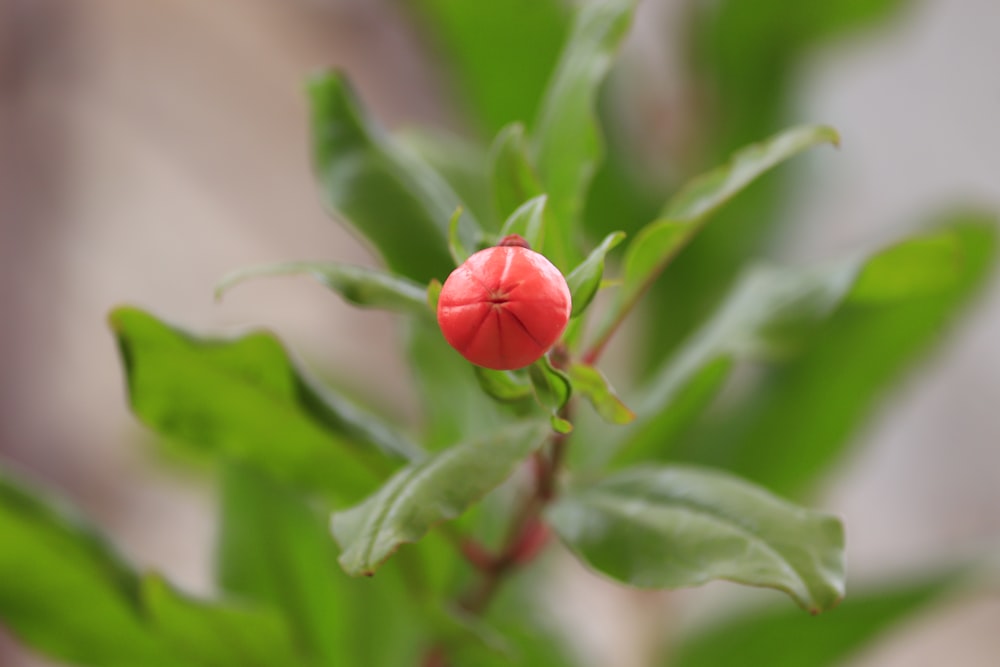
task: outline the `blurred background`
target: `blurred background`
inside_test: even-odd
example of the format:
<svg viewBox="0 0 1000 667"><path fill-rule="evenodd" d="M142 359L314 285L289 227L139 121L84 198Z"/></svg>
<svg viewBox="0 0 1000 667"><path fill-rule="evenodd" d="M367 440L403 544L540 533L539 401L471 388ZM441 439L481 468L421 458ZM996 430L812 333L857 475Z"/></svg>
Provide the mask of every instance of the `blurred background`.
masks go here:
<svg viewBox="0 0 1000 667"><path fill-rule="evenodd" d="M304 80L310 71L332 65L348 72L372 112L391 130L418 125L482 140L503 124L505 82L470 79L474 68L455 59L462 35L435 21L444 1L336 0L0 0L0 459L59 489L112 535L116 545L140 567L162 571L189 591L208 592L214 519L211 488L154 460L152 441L127 412L118 359L104 318L112 306L131 302L197 331L230 331L261 325L278 332L301 359L364 399L384 401L401 420L418 418L389 316L353 310L310 281L268 280L235 290L219 305L211 299L216 280L234 267L287 258L373 262L363 246L322 213L310 174ZM638 192L611 195L592 206L593 229L618 228L614 205L633 211L736 146L794 122L826 122L838 128L844 140L840 152L818 151L798 163L791 195L776 214L786 222L764 248L743 249L795 262L820 260L896 238L942 207L958 203L1000 212L1000 79L1000 4L993 0L854 1L843 17L815 18L821 7L782 12L783 2L763 1L729 25L710 22L734 2L644 0L602 107L614 140L625 147ZM1000 291L995 278L934 350L883 403L813 502L846 518L851 576L871 579L994 551L1000 531ZM587 627L577 646L593 665L639 667L664 621L696 623L725 604L731 585L663 596L626 591L571 569L553 584L554 611L570 626ZM1000 654L1000 598L987 590L923 612L849 663L856 666L995 665ZM21 651L0 625L0 665L22 667L50 664ZM525 49L552 16L512 0L525 13ZM611 375L634 375L625 360ZM599 178L599 187L614 190L613 176Z"/></svg>

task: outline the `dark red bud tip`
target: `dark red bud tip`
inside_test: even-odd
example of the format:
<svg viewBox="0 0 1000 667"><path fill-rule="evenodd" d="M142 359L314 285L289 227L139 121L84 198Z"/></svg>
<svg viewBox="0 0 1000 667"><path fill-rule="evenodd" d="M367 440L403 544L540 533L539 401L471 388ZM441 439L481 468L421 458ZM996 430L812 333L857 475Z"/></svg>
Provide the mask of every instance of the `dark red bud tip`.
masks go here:
<svg viewBox="0 0 1000 667"><path fill-rule="evenodd" d="M531 250L529 243L524 238L517 234L512 234L505 237L496 245L500 247L519 247Z"/></svg>

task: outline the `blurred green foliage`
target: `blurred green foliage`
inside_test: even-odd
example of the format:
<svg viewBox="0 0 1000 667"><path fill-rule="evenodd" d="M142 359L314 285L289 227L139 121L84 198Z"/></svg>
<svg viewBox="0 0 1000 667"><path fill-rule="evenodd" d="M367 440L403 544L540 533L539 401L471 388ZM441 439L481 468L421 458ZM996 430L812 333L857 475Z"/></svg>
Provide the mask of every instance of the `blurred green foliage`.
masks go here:
<svg viewBox="0 0 1000 667"><path fill-rule="evenodd" d="M189 333L134 307L111 314L134 413L145 425L215 461L221 489L217 600L193 600L156 575L140 575L82 520L12 474L0 471L0 618L25 643L58 660L97 667L135 665L575 665L539 612L537 594L550 560L513 573L518 557L546 542L543 515L589 567L626 584L657 587L695 585L717 577L783 590L812 612L830 610L844 593L843 528L837 518L790 504L774 495L806 497L840 458L878 400L938 338L982 285L996 257L994 216L964 211L946 212L913 237L821 266L779 267L758 263L777 227L790 178L779 165L812 146L837 141L831 128L804 125L782 132L797 64L818 44L892 16L903 0L839 0L800 7L776 0L691 3L682 35L690 74L706 92L694 155L675 156L681 182L652 186L637 177L603 85L635 11L633 0L606 0L575 9L558 0L514 0L502 3L417 0L406 7L446 70L475 134L465 138L413 133L403 142L378 127L342 72L317 75L309 83L315 171L326 207L362 237L385 265L385 271L330 263L289 263L238 272L219 287L264 274L307 273L356 306L388 309L405 318L406 346L424 417L419 424L396 425L308 378L272 335L256 332L229 339ZM432 320L436 289L465 254L496 241L497 232L524 234L568 275L575 305L562 349L526 370L478 371L447 347ZM883 631L951 591L959 569L888 589L858 587L841 607L814 619L791 608L756 610L665 642L659 664L828 666L864 649ZM618 393L594 365L625 315L642 308L641 382ZM614 290L604 324L587 328L588 307L600 290ZM496 488L529 457L532 477ZM535 483L520 517L509 499ZM506 540L508 549L491 561L486 549ZM740 368L751 371L738 388L727 381ZM593 414L578 408L579 397L592 402ZM614 254L627 231L623 260Z"/></svg>

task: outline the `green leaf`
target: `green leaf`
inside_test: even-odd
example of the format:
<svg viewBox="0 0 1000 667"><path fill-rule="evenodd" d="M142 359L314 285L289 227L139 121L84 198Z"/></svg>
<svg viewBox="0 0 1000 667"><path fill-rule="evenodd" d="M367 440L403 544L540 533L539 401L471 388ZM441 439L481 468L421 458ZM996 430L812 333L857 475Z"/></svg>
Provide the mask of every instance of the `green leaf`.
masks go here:
<svg viewBox="0 0 1000 667"><path fill-rule="evenodd" d="M26 644L62 661L101 667L123 667L130 665L212 667L237 666L297 667L310 664L294 642L285 618L266 608L216 601L196 601L176 592L159 576L138 577L82 518L44 498L42 494L0 471L0 527L7 542L0 552L0 617ZM73 601L86 603L85 614Z"/></svg>
<svg viewBox="0 0 1000 667"><path fill-rule="evenodd" d="M813 619L783 608L765 607L713 625L671 648L669 661L663 662L664 667L717 667L723 665L766 665L770 667L837 667L885 636L886 631L926 609L955 589L958 579L954 571L922 577L908 582L867 588L851 585L851 594L835 611Z"/></svg>
<svg viewBox="0 0 1000 667"><path fill-rule="evenodd" d="M542 443L547 429L540 427L537 422L525 422L513 425L492 436L453 447L397 472L381 489L357 506L334 514L332 520L332 532L344 551L339 560L345 571L352 575L371 575L401 544L419 541L434 523L456 518L488 492L503 482L521 461Z"/></svg>
<svg viewBox="0 0 1000 667"><path fill-rule="evenodd" d="M414 611L401 574L389 567L377 580L363 582L348 577L336 564L337 550L329 536L326 512L306 502L297 494L248 469L235 467L224 469L222 521L217 552L220 584L226 591L277 610L290 622L297 644L324 666L415 664L427 632L422 616ZM370 632L376 625L383 632L379 642L372 642ZM413 572L411 578L418 581L420 572Z"/></svg>
<svg viewBox="0 0 1000 667"><path fill-rule="evenodd" d="M939 334L944 323L981 285L994 258L996 239L992 219L974 215L953 215L935 232L905 240L867 258L857 257L835 264L798 269L757 268L738 285L710 321L697 330L666 363L654 372L635 408L639 418L626 433L627 446L617 454L619 464L652 458L682 460L724 467L785 494L801 493L840 454L854 428L870 410L874 399L903 368ZM730 399L728 409L679 440L677 426L687 424L719 388L734 361L768 361L758 367L758 380ZM890 281L885 288L873 285L884 278ZM682 404L693 398L691 411Z"/></svg>
<svg viewBox="0 0 1000 667"><path fill-rule="evenodd" d="M203 665L207 667L275 667L281 665L292 667L310 664L295 646L287 620L275 611L192 599L179 593L159 576L149 575L142 580L142 597L149 623L164 640L176 648L185 665Z"/></svg>
<svg viewBox="0 0 1000 667"><path fill-rule="evenodd" d="M593 406L596 412L606 421L612 424L622 425L630 423L635 418L635 414L620 400L602 373L594 367L579 363L570 365L569 376L573 388L587 399Z"/></svg>
<svg viewBox="0 0 1000 667"><path fill-rule="evenodd" d="M139 583L135 574L91 527L66 508L42 499L42 494L0 469L0 533L3 537L3 546L0 550L0 621L24 643L57 660L100 667L127 667L132 664L165 667L178 664L178 658L145 624L139 598Z"/></svg>
<svg viewBox="0 0 1000 667"><path fill-rule="evenodd" d="M508 371L493 370L478 366L474 366L474 372L483 390L490 396L502 402L508 403L520 401L530 397L533 391L531 383L525 378Z"/></svg>
<svg viewBox="0 0 1000 667"><path fill-rule="evenodd" d="M605 256L625 238L625 232L616 232L606 236L602 242L590 253L587 258L573 269L566 278L572 297L572 310L571 317L575 317L583 313L590 304L601 285L605 264Z"/></svg>
<svg viewBox="0 0 1000 667"><path fill-rule="evenodd" d="M490 651L482 646L467 645L464 651L451 654L452 664L480 667L571 667L579 663L573 659L566 634L553 620L552 615L546 612L545 594L558 563L553 563L546 557L533 562L531 566L514 571L500 589L486 612L486 620L506 638L511 647L509 654Z"/></svg>
<svg viewBox="0 0 1000 667"><path fill-rule="evenodd" d="M544 252L561 270L568 270L578 259L573 232L581 213L586 192L602 153L601 141L594 109L599 88L610 68L615 54L627 31L636 2L632 0L608 0L600 3L588 3L578 10L569 38L549 85L534 128L532 145L534 159L545 190L550 196L549 204L557 224L548 230Z"/></svg>
<svg viewBox="0 0 1000 667"><path fill-rule="evenodd" d="M665 460L673 453L672 444L677 442L711 403L723 386L733 368L734 360L731 355L724 354L714 359L705 362L696 370L689 369L671 378L670 385L662 396L663 406L654 416L652 412L646 414L641 430L631 434L633 438L628 445L613 452L615 467L652 460Z"/></svg>
<svg viewBox="0 0 1000 667"><path fill-rule="evenodd" d="M424 433L421 440L429 450L435 451L449 445L474 439L494 431L506 422L502 407L483 392L471 365L451 348L444 339L437 324L414 320L409 322L407 355L411 365L416 393L422 401L421 406L424 419Z"/></svg>
<svg viewBox="0 0 1000 667"><path fill-rule="evenodd" d="M566 493L549 509L548 516L561 538L593 568L619 581L640 587L671 588L699 585L715 579L778 589L790 595L800 606L814 613L833 608L844 595L844 540L842 524L835 517L794 506L741 479L717 471L681 466L660 467L648 466L622 471L593 485Z"/></svg>
<svg viewBox="0 0 1000 667"><path fill-rule="evenodd" d="M489 178L487 149L480 144L439 128L417 127L407 127L393 133L393 138L420 158L444 179L485 230L494 231L498 226L492 207Z"/></svg>
<svg viewBox="0 0 1000 667"><path fill-rule="evenodd" d="M735 153L728 163L696 178L683 188L666 206L661 216L665 219L696 222L719 208L763 173L809 148L825 143L837 146L840 140L836 130L827 126L807 125L788 129L762 142L744 148Z"/></svg>
<svg viewBox="0 0 1000 667"><path fill-rule="evenodd" d="M460 223L462 216L462 208L458 206L449 220L449 228L448 245L451 256L456 265L460 265L466 261L471 254L470 250L464 246L460 237Z"/></svg>
<svg viewBox="0 0 1000 667"><path fill-rule="evenodd" d="M572 431L572 424L561 416L561 411L567 404L572 394L572 385L567 374L553 366L547 355L543 355L540 359L527 368L537 402L550 413L552 429L560 433L568 433Z"/></svg>
<svg viewBox="0 0 1000 667"><path fill-rule="evenodd" d="M695 5L676 34L683 35L692 75L712 92L694 130L702 140L694 156L684 152L683 163L698 167L717 163L741 146L775 132L802 111L796 101L803 67L815 54L820 43L851 28L873 25L910 0L831 0L818 4L792 4L782 0L723 0ZM790 224L788 199L810 179L809 169L785 168L764 176L717 215L667 270L655 286L648 304L671 303L670 309L648 308L644 316L646 346L641 355L654 365L662 360L708 316L752 258L771 253L769 248ZM609 210L620 216L621 207ZM621 222L615 226L629 229Z"/></svg>
<svg viewBox="0 0 1000 667"><path fill-rule="evenodd" d="M963 264L969 256L960 235L948 232L912 238L909 242L891 247L871 258L859 275L852 289L850 297L852 302L877 305L918 298L939 296L960 288L963 276Z"/></svg>
<svg viewBox="0 0 1000 667"><path fill-rule="evenodd" d="M495 139L490 151L490 165L492 193L495 208L501 219L506 219L524 202L543 194L543 189L538 176L530 160L523 124L515 123L502 129Z"/></svg>
<svg viewBox="0 0 1000 667"><path fill-rule="evenodd" d="M441 291L443 287L442 282L436 279L432 279L428 285L426 293L426 302L431 312L436 314Z"/></svg>
<svg viewBox="0 0 1000 667"><path fill-rule="evenodd" d="M662 438L675 430L672 426L679 417L683 423L693 416L692 412L674 407L686 397L695 397L692 408L701 408L719 387L729 370L731 359L768 359L782 353L782 346L792 345L808 331L810 326L828 316L849 291L861 264L859 259L835 264L802 268L757 267L749 272L717 310L714 317L693 334L678 350L676 354L657 369L641 393L635 408L638 418L625 434L628 444L625 458L630 461L653 457L661 460L677 454L671 448L674 443Z"/></svg>
<svg viewBox="0 0 1000 667"><path fill-rule="evenodd" d="M971 298L982 288L996 261L997 232L995 216L960 213L945 216L937 231L910 239L879 252L868 261L827 323L800 341L795 354L775 358L775 364L758 375L759 381L748 386L745 393L718 414L717 419L689 436L673 456L725 467L787 495L803 493L841 455L856 430L877 406L877 400L942 334Z"/></svg>
<svg viewBox="0 0 1000 667"><path fill-rule="evenodd" d="M506 0L502 2L469 2L465 0L416 0L403 6L419 13L424 20L419 27L431 36L443 67L449 68L456 81L455 90L480 126L491 134L510 122L534 117L548 78L557 59L567 31L567 5L559 0Z"/></svg>
<svg viewBox="0 0 1000 667"><path fill-rule="evenodd" d="M328 288L336 292L348 302L361 307L371 307L428 317L426 289L422 285L407 278L367 267L343 264L336 262L317 262L295 261L263 265L234 271L223 278L215 289L216 300L234 286L249 279L265 276L284 275L309 275Z"/></svg>
<svg viewBox="0 0 1000 667"><path fill-rule="evenodd" d="M448 251L448 222L452 213L461 203L442 178L417 157L391 141L366 115L350 85L340 73L325 73L313 77L309 84L312 118L314 166L325 204L332 211L340 215L371 243L391 270L423 284L433 278L444 279L454 266ZM478 223L466 212L460 229L464 247L476 247L480 233Z"/></svg>
<svg viewBox="0 0 1000 667"><path fill-rule="evenodd" d="M522 236L532 249L537 250L543 247L543 243L545 231L545 209L547 201L547 195L540 195L525 202L514 211L503 224L499 236L502 238L508 235L515 234Z"/></svg>
<svg viewBox="0 0 1000 667"><path fill-rule="evenodd" d="M623 283L596 338L594 358L617 327L659 275L705 224L710 216L762 174L807 149L823 143L838 144L840 139L834 129L824 126L803 126L790 129L759 143L744 148L733 155L728 163L694 179L668 202L658 219L645 227L636 235L626 250Z"/></svg>
<svg viewBox="0 0 1000 667"><path fill-rule="evenodd" d="M142 422L160 433L200 447L217 457L243 462L291 483L324 490L334 498L349 501L370 488L378 471L386 470L393 458L411 458L420 454L418 448L387 424L315 384L295 368L277 339L266 333L251 333L235 339L202 339L162 323L151 315L134 308L119 308L110 315L110 322L118 340L133 410Z"/></svg>

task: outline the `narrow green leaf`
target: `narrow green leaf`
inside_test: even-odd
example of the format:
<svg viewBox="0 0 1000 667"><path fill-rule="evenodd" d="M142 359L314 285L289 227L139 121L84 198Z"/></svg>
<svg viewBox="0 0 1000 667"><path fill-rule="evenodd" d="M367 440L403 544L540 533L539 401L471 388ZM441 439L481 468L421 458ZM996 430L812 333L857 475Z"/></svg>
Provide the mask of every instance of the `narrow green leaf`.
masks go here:
<svg viewBox="0 0 1000 667"><path fill-rule="evenodd" d="M625 238L625 232L616 232L609 235L589 254L587 258L573 269L566 278L572 297L572 310L571 317L575 317L583 313L592 301L602 283L605 264L605 256Z"/></svg>
<svg viewBox="0 0 1000 667"><path fill-rule="evenodd" d="M723 386L733 368L734 361L732 356L724 354L714 359L703 363L698 370L674 377L668 390L663 396L664 406L650 418L651 413L647 415L641 429L633 433L628 445L620 449L605 447L613 453L613 464L618 467L654 460L666 460L673 452L673 446L711 403Z"/></svg>
<svg viewBox="0 0 1000 667"><path fill-rule="evenodd" d="M568 376L563 372L553 367L547 355L545 355L529 367L529 374L537 401L543 407L555 413L562 409L568 402L572 392L572 386Z"/></svg>
<svg viewBox="0 0 1000 667"><path fill-rule="evenodd" d="M449 220L449 228L448 245L451 256L456 265L461 265L472 253L464 246L460 237L460 223L462 216L462 207L457 207Z"/></svg>
<svg viewBox="0 0 1000 667"><path fill-rule="evenodd" d="M457 443L468 441L493 432L508 420L502 406L483 392L471 365L448 345L436 323L413 320L408 323L407 356L411 365L415 392L420 397L424 426L421 441L432 452Z"/></svg>
<svg viewBox="0 0 1000 667"><path fill-rule="evenodd" d="M420 614L415 613L403 577L390 567L377 580L360 582L347 576L336 564L337 548L329 536L326 513L295 493L250 470L234 466L224 469L222 502L223 508L217 553L220 584L227 592L277 610L290 623L296 643L321 666L416 664L419 652L424 646L428 630ZM371 628L378 626L383 634L379 642L371 642ZM420 572L413 572L411 578L418 581Z"/></svg>
<svg viewBox="0 0 1000 667"><path fill-rule="evenodd" d="M283 665L289 667L313 664L304 657L296 646L286 619L275 611L192 599L178 592L159 576L151 575L143 578L141 594L149 623L162 638L177 650L185 665L212 667L277 667Z"/></svg>
<svg viewBox="0 0 1000 667"><path fill-rule="evenodd" d="M217 300L232 287L249 279L265 276L286 275L309 275L350 303L362 307L372 307L422 316L428 315L425 289L419 284L407 278L367 267L330 262L293 261L264 265L237 270L224 277L214 291Z"/></svg>
<svg viewBox="0 0 1000 667"><path fill-rule="evenodd" d="M61 661L98 667L127 667L132 664L165 667L178 664L179 658L146 626L139 600L139 583L135 574L88 524L66 508L43 499L42 494L0 468L0 533L3 537L3 546L0 550L0 620L20 641L46 655Z"/></svg>
<svg viewBox="0 0 1000 667"><path fill-rule="evenodd" d="M432 279L429 283L426 292L426 302L431 312L436 314L441 291L443 287L442 282L436 279Z"/></svg>
<svg viewBox="0 0 1000 667"><path fill-rule="evenodd" d="M554 432L561 434L568 434L572 432L574 427L572 423L556 414L552 414L550 417L550 425Z"/></svg>
<svg viewBox="0 0 1000 667"><path fill-rule="evenodd" d="M483 390L490 396L502 402L517 402L531 397L533 389L529 380L510 371L498 371L474 365L474 372Z"/></svg>
<svg viewBox="0 0 1000 667"><path fill-rule="evenodd" d="M996 216L957 213L946 216L938 230L889 247L871 257L825 324L790 346L796 336L786 328L775 327L793 354L772 356L773 365L761 369L756 381L718 413L717 418L689 435L672 456L724 467L787 495L805 492L840 456L858 427L876 408L878 398L934 343L940 341L948 326L985 283L996 260L997 239Z"/></svg>
<svg viewBox="0 0 1000 667"><path fill-rule="evenodd" d="M744 148L735 153L728 163L696 178L683 188L666 206L661 216L665 219L694 221L702 218L720 207L748 185L761 174L809 148L825 143L837 146L840 141L838 133L831 126L807 125L788 129L762 142Z"/></svg>
<svg viewBox="0 0 1000 667"><path fill-rule="evenodd" d="M724 467L789 495L802 490L843 450L852 429L871 406L872 400L915 354L939 333L944 322L982 283L995 253L995 231L990 218L957 216L938 231L908 239L867 257L857 257L835 264L796 269L756 268L740 282L709 322L702 326L654 373L636 405L637 422L625 432L627 444L616 456L618 463L671 458ZM759 382L731 401L730 408L679 441L676 419L687 425L720 387L734 361L758 360ZM882 276L890 282L883 288L873 283ZM919 277L907 279L908 272L916 270ZM682 405L694 398L691 410Z"/></svg>
<svg viewBox="0 0 1000 667"><path fill-rule="evenodd" d="M528 146L523 127L520 123L513 123L500 131L493 143L490 153L492 195L496 211L501 219L506 219L524 202L543 194L543 188L528 154Z"/></svg>
<svg viewBox="0 0 1000 667"><path fill-rule="evenodd" d="M608 0L600 3L588 3L578 10L568 41L551 80L534 127L532 147L534 159L545 190L550 196L550 206L557 224L548 231L544 253L564 272L579 260L573 233L583 206L584 196L603 152L594 110L598 90L609 70L614 56L627 31L636 2L632 0Z"/></svg>
<svg viewBox="0 0 1000 667"><path fill-rule="evenodd" d="M397 472L381 489L357 506L334 514L331 523L334 536L343 549L339 560L345 571L352 575L371 575L401 544L419 541L435 523L456 518L488 492L503 482L521 461L542 443L547 429L533 421L513 425L492 436L453 447Z"/></svg>
<svg viewBox="0 0 1000 667"><path fill-rule="evenodd" d="M404 148L413 153L440 175L486 231L494 232L499 225L492 207L489 178L487 149L480 143L437 128L407 126L393 133L393 139L402 144Z"/></svg>
<svg viewBox="0 0 1000 667"><path fill-rule="evenodd" d="M850 299L860 304L882 304L945 294L960 287L968 254L960 235L948 231L941 233L912 238L909 242L893 246L871 258L859 275L851 291Z"/></svg>
<svg viewBox="0 0 1000 667"><path fill-rule="evenodd" d="M717 667L723 665L766 665L770 667L838 667L884 637L887 630L930 607L956 589L960 576L955 571L928 575L906 582L867 588L851 584L851 594L835 611L813 619L783 608L767 607L713 625L671 648L669 660L662 663L666 667Z"/></svg>
<svg viewBox="0 0 1000 667"><path fill-rule="evenodd" d="M636 450L627 460L637 460L636 453L663 459L673 454L670 440L665 438L678 414L673 406L685 396L697 395L694 408L704 407L709 397L719 388L730 367L729 359L768 359L786 352L785 346L793 346L808 328L829 315L850 289L862 260L850 260L836 264L803 268L783 268L763 266L752 269L717 310L714 317L693 334L651 377L635 407L638 419L626 433L627 448ZM718 363L718 375L706 368ZM693 414L682 409L686 422ZM797 325L798 336L793 335Z"/></svg>
<svg viewBox="0 0 1000 667"><path fill-rule="evenodd" d="M635 419L635 415L618 397L602 373L596 368L583 364L572 364L569 369L569 376L574 390L584 396L593 406L596 412L606 421L612 424L622 425L627 424Z"/></svg>
<svg viewBox="0 0 1000 667"><path fill-rule="evenodd" d="M235 339L202 339L168 325L136 308L119 308L110 315L110 323L118 339L133 411L145 424L163 434L200 447L214 456L246 463L282 480L326 491L334 498L351 501L374 484L373 471L385 470L393 458L413 458L420 451L395 429L312 382L295 368L277 339L266 333L252 333Z"/></svg>
<svg viewBox="0 0 1000 667"><path fill-rule="evenodd" d="M623 283L597 336L595 348L599 351L613 332L657 277L704 225L712 214L768 170L810 148L823 143L838 144L840 139L834 129L824 126L802 126L787 130L764 141L744 148L733 155L728 163L694 179L667 204L657 220L644 227L634 238L626 251Z"/></svg>
<svg viewBox="0 0 1000 667"><path fill-rule="evenodd" d="M461 203L442 178L414 154L393 143L366 115L352 88L341 73L325 73L313 77L309 83L312 117L314 166L326 207L340 215L371 243L391 270L423 284L432 278L444 279L455 265L448 253L448 222L452 213ZM466 212L460 231L464 247L476 247L481 232L478 223Z"/></svg>
<svg viewBox="0 0 1000 667"><path fill-rule="evenodd" d="M502 226L499 236L502 238L508 235L515 234L522 236L532 249L539 251L543 246L545 231L545 227L547 195L540 195L523 203L509 216Z"/></svg>
<svg viewBox="0 0 1000 667"><path fill-rule="evenodd" d="M677 30L683 35L692 70L712 94L700 117L702 142L696 154L686 156L685 162L710 165L720 162L738 148L770 134L794 115L803 66L814 58L826 38L842 35L849 28L875 28L874 19L887 18L894 9L915 4L909 0L833 0L821 3L790 3L785 0L723 0L695 5ZM650 307L644 313L641 356L655 364L663 360L704 320L752 259L769 250L793 221L788 219L788 201L811 177L810 170L791 167L764 175L716 215L711 222L657 280L648 304L671 304L669 309ZM602 206L604 214L623 215L627 210L624 206L612 207L617 201ZM618 185L615 194L629 191ZM588 214L599 206L588 206ZM623 222L615 226L629 229Z"/></svg>
<svg viewBox="0 0 1000 667"><path fill-rule="evenodd" d="M481 127L491 134L510 122L534 117L546 83L558 56L568 28L567 5L559 0L505 0L501 2L469 2L465 0L415 0L404 4L403 8L418 12L423 19L419 26L432 37L436 48L440 50L440 64L456 79L455 91Z"/></svg>
<svg viewBox="0 0 1000 667"><path fill-rule="evenodd" d="M744 584L778 589L790 595L799 605L815 614L834 607L844 595L844 528L835 517L794 506L745 481L722 472L683 466L658 467L648 466L622 471L594 485L568 492L551 507L548 516L560 537L593 568L619 581L640 587L673 588L699 585L715 579L725 579Z"/></svg>

